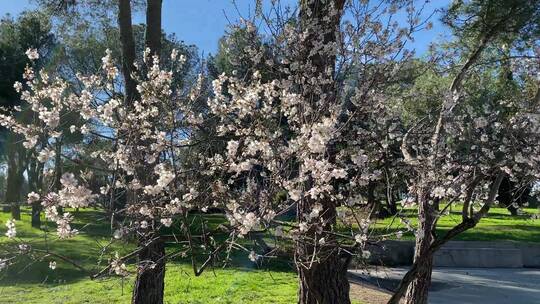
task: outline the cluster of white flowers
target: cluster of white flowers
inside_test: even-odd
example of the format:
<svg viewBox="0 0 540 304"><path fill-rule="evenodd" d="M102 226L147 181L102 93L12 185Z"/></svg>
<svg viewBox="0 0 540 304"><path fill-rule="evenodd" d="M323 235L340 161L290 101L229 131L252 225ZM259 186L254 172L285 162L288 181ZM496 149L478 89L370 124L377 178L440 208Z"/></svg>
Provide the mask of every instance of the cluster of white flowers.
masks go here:
<svg viewBox="0 0 540 304"><path fill-rule="evenodd" d="M111 271L115 273L116 275L124 277L128 275L129 274L126 266L120 258L118 254L119 253L115 253L115 258L113 259L112 260L110 264L111 266Z"/></svg>
<svg viewBox="0 0 540 304"><path fill-rule="evenodd" d="M27 201L30 205L31 204L40 200L40 195L32 191L33 192L28 193L27 197Z"/></svg>
<svg viewBox="0 0 540 304"><path fill-rule="evenodd" d="M68 206L74 208L86 207L90 205L93 201L95 197L91 190L79 184L73 173L64 173L61 178L60 181L62 188L58 193L58 198L60 206Z"/></svg>
<svg viewBox="0 0 540 304"><path fill-rule="evenodd" d="M170 227L172 225L173 221L171 218L164 218L160 219L160 222L166 227Z"/></svg>
<svg viewBox="0 0 540 304"><path fill-rule="evenodd" d="M239 229L239 234L244 235L248 233L259 226L260 222L260 220L255 213L251 212L245 213L239 213L237 212L233 214L234 218L234 221L239 223L241 225Z"/></svg>
<svg viewBox="0 0 540 304"><path fill-rule="evenodd" d="M112 51L108 49L106 49L106 54L102 59L102 67L106 74L109 79L114 79L118 74L118 70L114 63L112 59Z"/></svg>
<svg viewBox="0 0 540 304"><path fill-rule="evenodd" d="M7 237L11 239L16 237L17 233L14 219L11 219L7 221L5 225L7 228L8 229L6 233L5 234Z"/></svg>
<svg viewBox="0 0 540 304"><path fill-rule="evenodd" d="M162 192L166 189L169 184L175 177L174 173L168 169L166 167L164 164L159 164L154 168L155 172L158 177L155 185L147 185L144 189L145 193L152 195L156 195Z"/></svg>
<svg viewBox="0 0 540 304"><path fill-rule="evenodd" d="M19 252L26 253L30 250L30 246L27 244L22 243L24 244L18 244L18 249L21 251Z"/></svg>
<svg viewBox="0 0 540 304"><path fill-rule="evenodd" d="M435 198L444 198L446 193L446 191L443 187L439 186L438 186L433 189L432 196Z"/></svg>
<svg viewBox="0 0 540 304"><path fill-rule="evenodd" d="M355 237L354 236L356 242L360 244L364 244L368 239L367 235L365 234L356 234Z"/></svg>
<svg viewBox="0 0 540 304"><path fill-rule="evenodd" d="M76 229L72 229L70 224L73 220L73 216L69 213L64 213L61 217L57 217L55 221L57 225L57 234L60 239L63 239L70 238L78 234L78 230Z"/></svg>
<svg viewBox="0 0 540 304"><path fill-rule="evenodd" d="M256 262L257 261L259 256L253 251L252 250L249 254L248 258L253 262Z"/></svg>
<svg viewBox="0 0 540 304"><path fill-rule="evenodd" d="M27 55L28 59L33 60L31 61L39 59L39 54L37 50L37 49L30 48L24 53Z"/></svg>

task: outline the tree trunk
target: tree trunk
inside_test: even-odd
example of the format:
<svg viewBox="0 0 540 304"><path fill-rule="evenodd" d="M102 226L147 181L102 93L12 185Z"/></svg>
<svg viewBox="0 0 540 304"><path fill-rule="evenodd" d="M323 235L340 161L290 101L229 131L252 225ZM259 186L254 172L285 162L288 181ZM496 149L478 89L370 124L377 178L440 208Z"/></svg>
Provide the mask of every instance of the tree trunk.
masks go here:
<svg viewBox="0 0 540 304"><path fill-rule="evenodd" d="M389 215L392 216L396 215L398 211L397 205L397 201L399 200L398 194L397 196L396 193L391 193L390 196L387 201L387 204Z"/></svg>
<svg viewBox="0 0 540 304"><path fill-rule="evenodd" d="M304 238L300 238L296 243L295 250L295 262L299 277L299 288L298 295L300 304L324 304L329 303L346 304L350 304L349 291L349 282L347 276L347 271L351 256L347 251L340 252L339 245L332 234L320 234L316 228L312 228L304 234ZM322 231L331 231L335 225L336 207L333 201L320 202L323 204L322 219L325 224ZM305 200L299 202L297 207L298 221L305 221L304 216L309 213L313 205L313 201ZM317 241L322 237L326 238L325 245L317 245Z"/></svg>
<svg viewBox="0 0 540 304"><path fill-rule="evenodd" d="M518 207L515 205L519 205L518 201L515 197L514 193L517 187L515 183L511 181L509 177L505 177L501 183L500 188L499 186L498 200L500 204L504 205L511 214L512 215L518 215Z"/></svg>
<svg viewBox="0 0 540 304"><path fill-rule="evenodd" d="M20 208L19 204L21 199L21 195L23 179L24 168L20 168L20 166L24 165L23 157L21 151L22 145L19 149L17 141L20 139L16 134L9 134L6 145L8 166L7 171L7 182L6 189L5 204L3 208L3 212L11 212L12 218L16 220L20 220Z"/></svg>
<svg viewBox="0 0 540 304"><path fill-rule="evenodd" d="M378 201L375 195L376 182L369 182L367 186L367 194L366 192L367 199L367 211L370 212L372 218L378 218L382 216L381 211L381 205L380 201Z"/></svg>
<svg viewBox="0 0 540 304"><path fill-rule="evenodd" d="M145 41L146 47L150 48L150 55L160 55L161 47L161 20L162 0L147 0L146 22L147 28L146 27Z"/></svg>
<svg viewBox="0 0 540 304"><path fill-rule="evenodd" d="M29 189L30 192L39 192L41 185L40 178L41 180L41 173L43 169L43 164L38 162L35 158L29 161L27 170ZM41 202L36 202L32 204L31 219L31 226L35 228L40 228L41 226L40 214L42 209Z"/></svg>
<svg viewBox="0 0 540 304"><path fill-rule="evenodd" d="M295 55L297 60L304 69L300 70L296 76L301 88L303 98L312 102L318 102L329 106L336 103L336 91L334 77L336 54L331 51L311 53L314 48L335 43L338 39L340 22L342 17L345 0L333 0L329 1L317 0L302 0L300 4L299 18L303 31L303 37L299 38L299 52ZM339 245L331 234L322 235L315 229L311 228L295 243L295 262L299 277L299 288L298 295L300 304L324 304L329 303L350 304L349 291L349 283L347 277L347 269L350 259L350 255L340 253ZM320 203L324 206L321 215L324 221L322 231L332 231L335 225L336 211L336 202L305 199L298 203L297 210L297 218L299 222L307 221L304 217L311 212L315 204ZM312 86L304 81L306 79L326 79L325 84ZM335 157L335 148L329 147L330 154L330 158ZM323 237L325 238L325 245L320 246L316 243Z"/></svg>
<svg viewBox="0 0 540 304"><path fill-rule="evenodd" d="M165 267L165 248L163 240L159 237L148 242L142 241L140 246L144 247L139 253L139 262L135 284L133 289L132 300L132 304L162 304L164 300L164 289Z"/></svg>
<svg viewBox="0 0 540 304"><path fill-rule="evenodd" d="M159 304L163 303L164 294L165 262L165 249L163 240L158 236L153 236L154 239L144 239L140 240L141 251L139 253L139 260L136 281L133 289L132 300L132 304ZM136 82L131 75L134 72L133 65L135 61L135 46L133 34L130 0L119 0L119 6L118 21L119 25L122 50L122 71L125 81L125 93L124 104L128 110L132 110L134 101L138 98L138 93L136 87ZM161 42L161 0L147 0L147 22L146 43L153 54L160 54ZM128 205L135 194L129 191L126 195ZM145 180L145 173L143 170L138 173L140 180Z"/></svg>
<svg viewBox="0 0 540 304"><path fill-rule="evenodd" d="M130 76L134 70L135 54L135 45L132 28L131 9L130 0L119 0L119 6L118 19L120 35L120 39L122 50L122 73L125 83L125 95L124 99L127 106L131 106L137 97L136 81Z"/></svg>
<svg viewBox="0 0 540 304"><path fill-rule="evenodd" d="M42 208L41 209L41 204L38 202L32 204L31 225L31 226L35 228L39 228L41 227L41 223L40 216Z"/></svg>
<svg viewBox="0 0 540 304"><path fill-rule="evenodd" d="M60 191L61 187L61 180L63 173L62 156L61 158L62 148L62 143L59 139L55 145L55 172L53 187L54 191ZM57 206L57 210L59 214L63 214L63 210L62 206Z"/></svg>
<svg viewBox="0 0 540 304"><path fill-rule="evenodd" d="M314 263L309 269L300 266L298 269L299 280L298 303L303 304L324 304L329 303L350 304L349 291L350 287L347 277L347 267L335 267L343 263L336 252L326 259L318 263Z"/></svg>
<svg viewBox="0 0 540 304"><path fill-rule="evenodd" d="M428 256L424 262L419 264L418 268L418 272L416 277L410 284L407 290L404 303L409 304L428 304L428 293L431 283L431 278L433 263L433 256Z"/></svg>
<svg viewBox="0 0 540 304"><path fill-rule="evenodd" d="M388 304L395 304L399 303L404 294L406 299L401 303L412 304L426 304L428 299L428 293L431 282L431 277L433 262L433 255L435 248L433 248L434 237L433 233L435 228L434 226L436 219L436 211L434 207L435 202L430 204L429 197L429 192L424 188L419 195L418 217L419 221L418 230L416 238L414 261L410 270L405 274L396 290L388 302ZM440 247L446 240L441 242ZM452 238L449 235L448 239Z"/></svg>
<svg viewBox="0 0 540 304"><path fill-rule="evenodd" d="M433 261L433 256L430 250L430 247L434 240L433 234L435 227L436 213L436 209L437 202L430 201L429 196L429 192L426 190L419 195L420 199L418 213L418 219L419 223L418 232L416 239L414 261L418 264L416 276L409 286L406 293L405 300L405 304L427 304L428 293L431 282L431 277Z"/></svg>

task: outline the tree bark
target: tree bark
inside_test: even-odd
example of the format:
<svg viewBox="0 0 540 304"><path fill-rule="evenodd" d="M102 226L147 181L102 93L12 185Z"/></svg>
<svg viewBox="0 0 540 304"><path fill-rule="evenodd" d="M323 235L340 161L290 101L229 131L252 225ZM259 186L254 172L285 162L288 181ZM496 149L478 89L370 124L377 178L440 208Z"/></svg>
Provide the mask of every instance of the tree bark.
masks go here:
<svg viewBox="0 0 540 304"><path fill-rule="evenodd" d="M30 160L27 171L28 177L29 190L32 192L38 192L41 187L43 164L39 162L35 158ZM40 202L36 202L32 204L31 219L31 226L35 228L41 228L41 223L40 215L41 213L42 207Z"/></svg>
<svg viewBox="0 0 540 304"><path fill-rule="evenodd" d="M20 140L20 136L13 134L9 134L6 145L7 151L7 158L8 164L6 188L5 204L3 208L3 212L11 212L12 219L20 220L20 205L22 186L24 179L25 156L22 150L24 148L18 143Z"/></svg>
<svg viewBox="0 0 540 304"><path fill-rule="evenodd" d="M135 53L135 45L132 26L132 21L130 0L119 0L119 10L118 17L120 36L122 55L122 73L125 83L125 93L124 100L126 105L132 105L138 94L137 95L136 83L132 76L136 56Z"/></svg>
<svg viewBox="0 0 540 304"><path fill-rule="evenodd" d="M164 297L165 259L165 248L163 240L158 235L151 238L144 238L140 240L139 245L141 249L138 256L139 258L137 273L132 295L132 304L159 304L163 303ZM124 103L128 111L132 110L134 101L139 97L136 87L136 82L131 75L136 71L133 67L135 60L135 46L132 25L131 7L129 0L120 0L118 19L120 31L120 37L122 48L122 71L125 81L125 94ZM145 39L147 47L151 48L151 53L159 55L161 50L161 0L147 0L147 26ZM135 193L129 192L126 196L128 205L135 197ZM144 181L146 172L142 169L137 172L140 179Z"/></svg>
<svg viewBox="0 0 540 304"><path fill-rule="evenodd" d="M406 292L405 301L406 304L426 304L428 299L428 291L431 284L431 277L433 261L433 255L430 250L430 247L434 240L433 232L434 233L437 209L437 203L429 200L429 192L425 188L419 196L421 200L419 204L418 217L419 226L416 239L414 261L417 262L418 266L417 274L415 278L410 284Z"/></svg>
<svg viewBox="0 0 540 304"><path fill-rule="evenodd" d="M324 246L318 245L317 240L321 239L321 234L314 228L312 228L304 234L304 238L300 238L296 243L295 250L295 262L299 277L298 303L303 304L324 304L329 303L350 304L349 290L350 286L347 276L347 270L352 256L347 252L341 252L335 238L330 234L324 236L326 241ZM326 201L323 205L323 209L321 213L325 224L323 228L324 231L330 231L335 224L336 212L336 207L334 203L330 201ZM309 213L312 207L312 201L306 200L298 203L297 212L300 221L305 220L302 216Z"/></svg>
<svg viewBox="0 0 540 304"><path fill-rule="evenodd" d="M160 55L161 47L161 20L162 0L148 0L147 3L146 21L146 25L145 44L150 50L150 55Z"/></svg>
<svg viewBox="0 0 540 304"><path fill-rule="evenodd" d="M61 187L61 181L63 173L62 154L62 143L60 140L56 142L55 147L55 163L54 180L53 187L54 191L60 191ZM61 206L57 207L57 209L59 214L63 214L63 208L64 207Z"/></svg>
<svg viewBox="0 0 540 304"><path fill-rule="evenodd" d="M338 266L336 270L336 265L340 265L344 263L340 258L336 252L323 261L313 264L310 268L298 267L299 281L299 290L298 294L299 300L298 302L302 304L324 304L329 303L350 304L349 292L350 288L347 276L347 265Z"/></svg>
<svg viewBox="0 0 540 304"><path fill-rule="evenodd" d="M336 102L335 84L333 79L335 71L336 59L336 54L328 51L311 53L314 48L338 42L339 28L345 0L301 0L299 16L304 37L299 39L299 51L296 60L304 67L297 76L297 81L301 85L302 97L309 102L331 105ZM295 261L299 277L299 283L298 300L300 304L324 304L329 303L350 304L349 291L349 283L347 277L347 267L351 257L341 253L338 245L331 235L324 235L326 245L321 248L316 242L322 237L314 228L304 234L296 243L295 250ZM323 206L322 215L324 223L322 227L324 231L332 231L335 224L336 208L335 202L327 201L318 201L307 199L298 203L297 210L297 218L299 222L307 220L303 217L310 213L314 205L319 203ZM322 79L329 80L323 85L308 85L304 79ZM335 154L335 148L329 147L330 154Z"/></svg>
<svg viewBox="0 0 540 304"><path fill-rule="evenodd" d="M142 249L139 253L139 263L137 271L137 275L132 295L132 304L162 304L164 300L164 290L165 268L166 261L165 258L165 248L163 240L159 237L152 240L142 240L140 245Z"/></svg>
<svg viewBox="0 0 540 304"><path fill-rule="evenodd" d="M407 298L405 303L426 303L420 301L427 301L427 293L430 285L432 266L432 261L434 253L445 244L456 236L476 226L479 221L487 214L497 195L501 183L506 174L500 172L493 182L488 196L480 210L474 214L468 214L468 206L472 199L473 192L478 184L478 180L473 180L470 185L464 201L462 219L460 223L444 234L444 236L436 239L433 237L430 245L426 249L427 242L422 243L417 236L415 258L412 267L405 275L387 304L398 304L407 290ZM409 285L417 279L419 279L419 283L414 288ZM418 250L419 246L423 252L423 256ZM424 203L418 208L423 210ZM435 227L434 225L431 231L434 231ZM421 230L425 230L424 226ZM415 295L418 299L414 299Z"/></svg>
<svg viewBox="0 0 540 304"><path fill-rule="evenodd" d="M12 218L20 221L20 208L18 204L21 197L20 193L22 184L22 173L16 167L16 163L8 162L8 173L6 191L5 206L4 204L3 211L6 212L11 212Z"/></svg>
<svg viewBox="0 0 540 304"><path fill-rule="evenodd" d="M428 292L431 282L431 276L433 261L433 249L434 237L433 233L435 228L436 216L436 212L435 203L429 201L429 189L425 188L420 190L418 197L418 229L416 238L414 260L411 268L402 279L398 287L391 298L388 302L390 304L398 304L405 293L404 303L409 304L423 304L427 303L428 297Z"/></svg>
<svg viewBox="0 0 540 304"><path fill-rule="evenodd" d="M397 204L397 200L398 202L399 198L395 193L391 193L390 196L387 201L387 204L389 215L392 216L396 215L398 211Z"/></svg>
<svg viewBox="0 0 540 304"><path fill-rule="evenodd" d="M428 304L428 292L431 285L431 278L433 263L433 257L431 254L430 256L426 256L424 261L419 264L416 278L411 282L407 290L404 303L407 304Z"/></svg>

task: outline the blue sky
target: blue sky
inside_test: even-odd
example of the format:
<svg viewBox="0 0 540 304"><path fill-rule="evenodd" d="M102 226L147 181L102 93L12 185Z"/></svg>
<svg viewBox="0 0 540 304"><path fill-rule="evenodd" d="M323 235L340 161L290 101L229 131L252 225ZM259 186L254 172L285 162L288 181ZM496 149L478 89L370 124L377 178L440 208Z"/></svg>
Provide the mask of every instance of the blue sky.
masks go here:
<svg viewBox="0 0 540 304"><path fill-rule="evenodd" d="M254 0L236 0L236 8L231 0L163 0L163 15L162 20L164 30L168 33L176 33L177 37L187 43L196 45L203 54L215 53L217 47L218 39L222 36L230 20L232 23L239 19L239 11L242 16L247 16L253 7ZM415 42L413 46L417 50L417 54L421 54L425 52L426 48L430 42L439 40L439 37L446 35L445 28L438 22L438 18L436 15L432 20L434 24L432 31L425 31L415 36ZM30 0L0 0L0 16L4 16L7 12L14 16L26 9L31 9L35 7ZM426 12L430 12L438 8L445 7L451 0L431 0L427 7ZM134 22L144 22L144 16L134 16ZM293 3L295 0L284 0L283 2ZM269 3L270 0L264 0Z"/></svg>

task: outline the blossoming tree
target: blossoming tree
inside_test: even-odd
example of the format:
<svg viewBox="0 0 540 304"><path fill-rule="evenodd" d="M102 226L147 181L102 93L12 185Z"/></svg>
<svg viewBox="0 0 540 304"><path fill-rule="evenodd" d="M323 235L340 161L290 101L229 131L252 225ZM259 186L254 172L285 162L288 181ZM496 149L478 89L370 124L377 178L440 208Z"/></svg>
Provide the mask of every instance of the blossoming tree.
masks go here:
<svg viewBox="0 0 540 304"><path fill-rule="evenodd" d="M270 42L264 45L256 44L247 47L253 61L246 74L222 75L213 82L215 96L209 101L210 114L218 118L217 131L226 148L205 161L208 176L222 176L215 181L213 195L217 200L226 202L225 210L231 223L238 223L241 228L239 234L244 235L256 227L271 229L278 239L295 241L294 259L299 276L299 303L349 303L349 285L346 274L349 263L360 252L360 258L368 258L369 252L364 249L370 238L377 241L381 236L369 236L370 213L358 212L357 207L365 204L365 185L382 177L375 163L383 152L387 139L374 138L378 132L366 120L377 121L376 116L390 122L390 111L377 111L385 108L379 91L399 74L400 61L410 59L411 53L403 50L407 35L425 27L412 3L391 2L388 7L371 7L368 2L322 1L300 1L298 16L261 16L271 31ZM400 8L406 11L412 23L402 29L398 24L385 24L386 17L395 15ZM297 217L294 222L282 221L279 216L293 209ZM353 86L344 80L354 73L361 75ZM246 31L256 31L255 22L246 22ZM261 59L270 72L260 71ZM255 260L259 256L254 251L250 256ZM345 19L345 10L353 16ZM284 11L276 7L275 12Z"/></svg>
<svg viewBox="0 0 540 304"><path fill-rule="evenodd" d="M404 294L406 303L427 303L427 294L431 279L431 272L434 252L449 240L464 231L472 228L486 215L496 199L502 181L506 176L517 182L529 183L539 180L540 166L538 157L539 123L539 95L538 80L530 76L538 71L538 22L538 6L531 2L495 1L474 1L454 4L447 13L447 22L453 27L460 30L463 39L473 44L462 53L450 86L445 92L438 115L433 122L427 117L418 121L404 136L402 150L406 161L414 169L413 182L410 191L418 204L418 215L419 225L417 234L414 263L410 271L406 274L389 303L398 303ZM490 79L492 71L480 64L484 61L502 63L511 59L516 77L521 78L515 85L522 88L508 95L497 96L491 92L478 98L475 94L486 79ZM462 221L442 236L436 236L435 231L438 219L455 202L462 203ZM501 45L512 50L512 56L507 56L507 52L500 52L496 47Z"/></svg>
<svg viewBox="0 0 540 304"><path fill-rule="evenodd" d="M76 144L70 149L69 158L91 160L85 171L103 175L105 181L98 193L88 188L86 174L57 173L56 187L46 187L28 197L29 201L42 203L47 218L57 223L57 236L63 240L79 233L72 227L73 215L60 209L88 207L109 202L113 227L112 240L135 236L139 247L122 258L109 251L110 263L98 276L108 272L126 276L131 270L124 265L127 258L138 256L132 302L137 303L162 303L166 258L163 229L175 225L183 231L181 253L194 256L197 239L190 233L190 212L216 207L223 210L228 221L225 243L218 244L205 232L202 242L209 248L209 259L198 268L192 258L196 275L223 249L244 248L237 240L259 229L270 231L280 240L294 243L294 261L299 274L299 303L350 303L346 270L353 257L367 258L366 244L387 237L370 235L370 215L355 208L365 203L366 186L383 174L376 163L386 152L389 140L399 140L402 136L392 123L393 117L385 102L383 90L399 73L402 63L414 54L405 50L406 41L413 32L430 26L422 21L413 1L384 1L374 6L367 1L319 0L300 1L299 10L283 16L258 15L272 31L270 56L261 56L261 43L254 45L252 61L266 60L265 65L273 71L264 77L262 71L247 68L245 75L222 75L213 82L213 96L202 107L200 97L204 82L203 78L188 90L176 86L172 79L184 59L175 51L170 53L170 67L159 56L160 1L147 1L147 47L141 63L136 60L131 23L130 1L119 0L119 24L122 49L122 66L120 70L109 51L103 58L100 74L75 75L82 89L74 94L67 82L53 75L27 68L24 82L15 85L34 114L32 123L22 125L8 115L0 115L2 124L25 137L25 145L46 167L55 168L61 151L56 148L67 132L81 133L80 147L90 136L108 143L83 156ZM210 120L217 134L207 142L199 137L198 129L206 127ZM77 114L80 124L66 126L65 113ZM251 251L249 257L255 261L273 253ZM393 17L404 10L406 26L393 21ZM286 221L280 216L295 209L295 221ZM8 237L16 238L16 223L10 221ZM257 31L253 22L246 22L247 31ZM354 74L360 75L352 86L348 80ZM28 58L35 59L38 54L29 49ZM199 154L201 144L208 149Z"/></svg>

